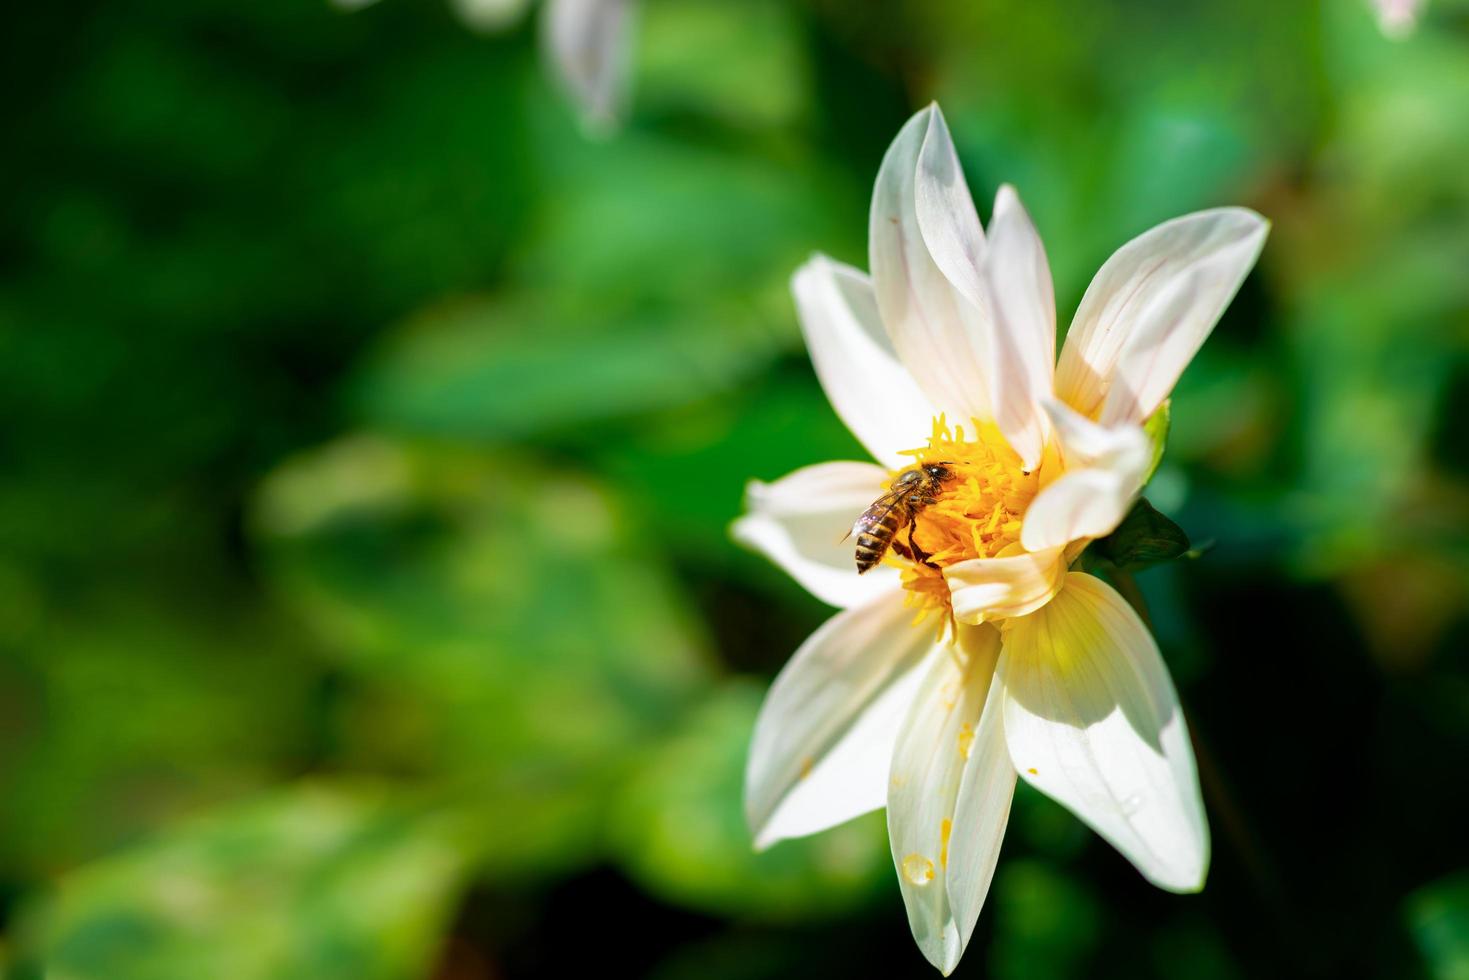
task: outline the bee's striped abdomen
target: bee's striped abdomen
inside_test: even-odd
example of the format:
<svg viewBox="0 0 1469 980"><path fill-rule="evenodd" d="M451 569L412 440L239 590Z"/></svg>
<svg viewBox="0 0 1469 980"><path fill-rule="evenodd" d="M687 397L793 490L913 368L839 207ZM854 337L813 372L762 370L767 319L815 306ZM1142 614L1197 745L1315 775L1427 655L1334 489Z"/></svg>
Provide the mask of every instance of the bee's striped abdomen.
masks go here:
<svg viewBox="0 0 1469 980"><path fill-rule="evenodd" d="M862 515L854 529L856 533L856 566L860 575L880 562L892 543L898 531L908 520L907 508L899 504L880 508L875 506Z"/></svg>

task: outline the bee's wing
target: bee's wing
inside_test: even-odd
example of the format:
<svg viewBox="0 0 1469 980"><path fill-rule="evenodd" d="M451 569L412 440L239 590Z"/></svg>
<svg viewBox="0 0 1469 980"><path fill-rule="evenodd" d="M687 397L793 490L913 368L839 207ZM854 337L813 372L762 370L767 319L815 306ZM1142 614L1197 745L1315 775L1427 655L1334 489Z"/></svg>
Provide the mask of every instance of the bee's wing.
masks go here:
<svg viewBox="0 0 1469 980"><path fill-rule="evenodd" d="M889 491L875 501L859 516L839 543L844 542L853 535L859 535L880 522L899 502L909 490L909 488L900 488Z"/></svg>

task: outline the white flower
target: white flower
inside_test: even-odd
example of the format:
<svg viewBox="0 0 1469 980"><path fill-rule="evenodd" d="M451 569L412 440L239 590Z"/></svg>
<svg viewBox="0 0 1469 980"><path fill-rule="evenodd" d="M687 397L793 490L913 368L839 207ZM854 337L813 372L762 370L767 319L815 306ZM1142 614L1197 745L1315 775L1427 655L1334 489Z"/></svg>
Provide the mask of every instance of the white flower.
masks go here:
<svg viewBox="0 0 1469 980"><path fill-rule="evenodd" d="M1372 0L1380 29L1385 36L1394 39L1401 39L1414 32L1427 0Z"/></svg>
<svg viewBox="0 0 1469 980"><path fill-rule="evenodd" d="M804 643L774 682L755 727L746 780L746 812L759 847L818 831L886 805L892 851L914 936L926 957L947 975L970 937L993 874L1018 775L1074 812L1162 888L1185 893L1202 888L1211 849L1188 736L1169 674L1145 625L1110 585L1067 567L1088 542L1113 531L1136 499L1152 457L1141 423L1160 406L1251 268L1268 231L1261 216L1238 207L1204 211L1169 221L1126 244L1107 261L1086 291L1057 364L1052 283L1043 245L1012 187L1000 188L988 234L981 227L942 114L935 105L914 116L891 145L876 181L869 228L872 277L819 255L798 270L792 285L814 367L834 409L878 463L821 463L749 490L749 512L734 525L735 537L769 556L821 600L842 609ZM899 539L930 555L928 564L895 556L860 577L842 531L914 462L943 462L952 473L937 502L923 508Z"/></svg>
<svg viewBox="0 0 1469 980"><path fill-rule="evenodd" d="M602 132L616 125L624 112L630 81L632 0L546 0L542 35L545 54L557 82L577 106L586 127ZM460 16L473 29L490 32L504 29L520 17L530 0L452 0ZM357 11L371 5L378 0L331 0L338 8Z"/></svg>

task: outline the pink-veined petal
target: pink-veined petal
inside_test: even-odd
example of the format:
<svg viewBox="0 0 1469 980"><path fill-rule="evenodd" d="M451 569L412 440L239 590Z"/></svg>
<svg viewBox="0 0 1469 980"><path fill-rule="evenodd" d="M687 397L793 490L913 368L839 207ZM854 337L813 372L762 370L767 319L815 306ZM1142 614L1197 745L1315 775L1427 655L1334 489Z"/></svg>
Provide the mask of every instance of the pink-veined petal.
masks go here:
<svg viewBox="0 0 1469 980"><path fill-rule="evenodd" d="M1079 539L1101 537L1111 533L1128 513L1140 490L1152 459L1152 448L1142 427L1128 423L1107 427L1091 421L1060 402L1049 399L1044 402L1060 443L1067 470L1057 479L1042 489L1026 510L1021 538L1022 545L1031 552L1061 546Z"/></svg>
<svg viewBox="0 0 1469 980"><path fill-rule="evenodd" d="M1165 222L1125 244L1104 263L1084 295L1062 351L1056 377L1056 394L1083 415L1107 422L1143 422L1168 395L1175 382L1208 335L1258 257L1269 227L1263 217L1245 208L1221 208L1191 214Z"/></svg>
<svg viewBox="0 0 1469 980"><path fill-rule="evenodd" d="M746 815L758 849L783 839L815 833L885 805L888 769L897 734L923 674L922 662L936 648L932 631L912 627L913 611L905 606L901 589L896 589L862 606L837 613L806 640L775 679L757 718L746 771L745 790Z"/></svg>
<svg viewBox="0 0 1469 980"><path fill-rule="evenodd" d="M979 323L980 312L947 278L930 251L918 219L917 183L922 153L931 128L943 125L937 105L931 105L910 118L887 151L875 183L869 226L870 264L874 289L882 320L902 361L934 407L955 422L991 419L986 373L988 359L986 330ZM977 238L972 227L962 233L967 244L950 243L960 249L972 247ZM942 192L952 200L957 192L952 188ZM967 218L957 217L960 226L967 227Z"/></svg>
<svg viewBox="0 0 1469 980"><path fill-rule="evenodd" d="M991 880L1013 797L1015 774L1005 749L994 672L1000 648L999 633L993 626L959 626L957 645L940 650L930 661L894 748L888 796L888 820L890 843L914 938L927 959L947 976L955 968L972 933Z"/></svg>
<svg viewBox="0 0 1469 980"><path fill-rule="evenodd" d="M983 271L983 281L990 308L990 356L988 382L995 422L1029 471L1039 464L1047 432L1047 421L1040 402L1051 395L1055 353L1055 310L1052 277L1042 241L1013 187L1004 184L997 195Z"/></svg>
<svg viewBox="0 0 1469 980"><path fill-rule="evenodd" d="M1004 557L970 559L945 567L944 572L950 588L954 614L961 622L973 624L1024 615L1045 604L1059 589L1066 568L1062 546Z"/></svg>
<svg viewBox="0 0 1469 980"><path fill-rule="evenodd" d="M792 279L792 289L798 308L802 329L818 379L838 416L879 462L896 470L912 463L912 459L898 454L923 442L930 430L934 409L900 362L882 325L870 280L859 271L818 254L802 266Z"/></svg>
<svg viewBox="0 0 1469 980"><path fill-rule="evenodd" d="M1126 856L1151 882L1171 891L1195 891L1202 887L1209 860L1210 842L1188 733L1168 671L1149 632L1127 603L1109 586L1088 574L1071 572L1057 596L1034 614L1008 622L997 676L1004 689L1003 720L1010 755L1019 776L1072 811Z"/></svg>
<svg viewBox="0 0 1469 980"><path fill-rule="evenodd" d="M747 513L736 521L731 530L735 540L766 555L813 595L830 605L845 608L864 604L875 597L900 587L898 570L882 564L859 576L855 566L855 542L844 538L858 517L881 495L889 473L875 464L856 462L829 462L801 468L771 484L752 481L746 491Z"/></svg>

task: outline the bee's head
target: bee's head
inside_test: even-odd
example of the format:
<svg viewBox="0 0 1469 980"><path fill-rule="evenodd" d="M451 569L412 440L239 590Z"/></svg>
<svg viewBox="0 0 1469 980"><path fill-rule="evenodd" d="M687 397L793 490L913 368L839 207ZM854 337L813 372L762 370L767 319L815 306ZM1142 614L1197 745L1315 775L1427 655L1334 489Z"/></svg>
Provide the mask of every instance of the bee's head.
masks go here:
<svg viewBox="0 0 1469 980"><path fill-rule="evenodd" d="M949 468L950 463L942 462L936 463L923 464L923 471L932 479L936 481L942 481L946 480L951 476L951 472Z"/></svg>

